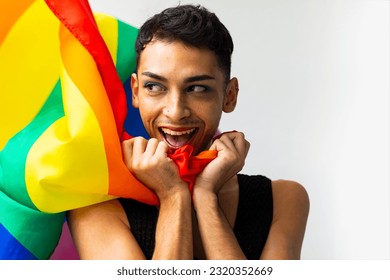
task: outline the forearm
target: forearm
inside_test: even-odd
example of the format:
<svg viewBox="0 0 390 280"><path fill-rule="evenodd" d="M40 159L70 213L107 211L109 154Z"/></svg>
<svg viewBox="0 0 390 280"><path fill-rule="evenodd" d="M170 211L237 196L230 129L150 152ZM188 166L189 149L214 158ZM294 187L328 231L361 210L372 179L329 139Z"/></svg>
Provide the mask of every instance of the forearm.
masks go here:
<svg viewBox="0 0 390 280"><path fill-rule="evenodd" d="M244 259L246 258L241 249L236 239L233 231L218 203L218 197L214 193L201 190L194 189L194 194L193 198L199 230L204 248L207 259Z"/></svg>
<svg viewBox="0 0 390 280"><path fill-rule="evenodd" d="M153 259L193 259L193 247L192 228L191 205L191 197L187 190L169 196L161 201L159 215L156 230L156 240L154 253L153 255Z"/></svg>

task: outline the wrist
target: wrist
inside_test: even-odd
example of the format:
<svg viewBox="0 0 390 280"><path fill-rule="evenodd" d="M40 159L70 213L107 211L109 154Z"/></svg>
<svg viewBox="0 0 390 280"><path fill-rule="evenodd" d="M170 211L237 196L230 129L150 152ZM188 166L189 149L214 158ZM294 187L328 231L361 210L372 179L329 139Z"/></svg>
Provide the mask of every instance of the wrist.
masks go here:
<svg viewBox="0 0 390 280"><path fill-rule="evenodd" d="M218 198L217 194L211 189L203 188L196 188L195 186L193 193L192 199L195 211L198 211L198 209L213 206L215 209L215 207L219 207Z"/></svg>
<svg viewBox="0 0 390 280"><path fill-rule="evenodd" d="M166 190L157 194L158 197L160 201L160 204L171 203L169 204L175 203L180 201L187 202L191 203L191 195L188 189L187 183L182 185L178 185L168 190Z"/></svg>

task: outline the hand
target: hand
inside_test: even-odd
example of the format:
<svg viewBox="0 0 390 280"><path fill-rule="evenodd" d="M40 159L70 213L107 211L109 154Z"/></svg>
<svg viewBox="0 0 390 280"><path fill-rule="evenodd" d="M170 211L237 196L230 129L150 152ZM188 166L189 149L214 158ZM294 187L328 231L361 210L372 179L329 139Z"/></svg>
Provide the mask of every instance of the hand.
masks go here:
<svg viewBox="0 0 390 280"><path fill-rule="evenodd" d="M166 196L173 192L182 190L188 188L187 183L181 180L177 165L167 156L168 146L165 142L160 142L154 138L147 140L141 137L136 137L122 142L122 148L124 160L129 170L144 184L153 191L154 191L159 198Z"/></svg>
<svg viewBox="0 0 390 280"><path fill-rule="evenodd" d="M216 139L211 145L210 150L217 150L218 154L217 158L210 162L198 176L195 183L194 190L199 189L205 189L217 194L223 185L240 171L243 167L245 163L245 160L249 150L250 144L245 138L244 134L240 132L229 132L223 134L220 138Z"/></svg>

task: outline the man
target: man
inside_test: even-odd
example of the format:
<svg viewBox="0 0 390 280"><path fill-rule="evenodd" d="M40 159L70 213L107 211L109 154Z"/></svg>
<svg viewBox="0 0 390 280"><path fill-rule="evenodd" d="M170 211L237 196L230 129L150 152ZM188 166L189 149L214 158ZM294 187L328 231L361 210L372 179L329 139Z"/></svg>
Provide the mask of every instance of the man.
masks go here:
<svg viewBox="0 0 390 280"><path fill-rule="evenodd" d="M215 15L202 7L185 5L167 9L148 20L141 28L136 42L137 58L137 72L132 75L131 84L133 95L132 105L139 109L144 126L150 136L150 140L139 137L123 142L123 155L128 168L136 177L156 194L160 202L159 208L127 199L114 200L72 211L68 216L73 237L81 258L94 259L299 259L309 208L309 201L305 189L297 183L289 181L272 181L265 177L237 174L243 168L250 144L241 132L227 132L215 138L222 112L230 113L235 109L239 87L237 78L230 78L231 57L233 43L228 31ZM188 188L188 184L180 178L177 164L168 156L171 152L186 145L193 147L195 155L205 150L216 150L217 155L196 178L192 193Z"/></svg>

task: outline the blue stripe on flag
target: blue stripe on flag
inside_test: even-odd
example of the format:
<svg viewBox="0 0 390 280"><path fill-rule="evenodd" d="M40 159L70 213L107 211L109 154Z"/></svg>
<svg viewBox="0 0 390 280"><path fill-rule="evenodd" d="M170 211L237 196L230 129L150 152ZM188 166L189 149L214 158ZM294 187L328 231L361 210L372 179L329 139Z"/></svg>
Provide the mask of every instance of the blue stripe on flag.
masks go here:
<svg viewBox="0 0 390 280"><path fill-rule="evenodd" d="M3 260L37 260L37 258L12 236L2 224L0 224L0 259Z"/></svg>

